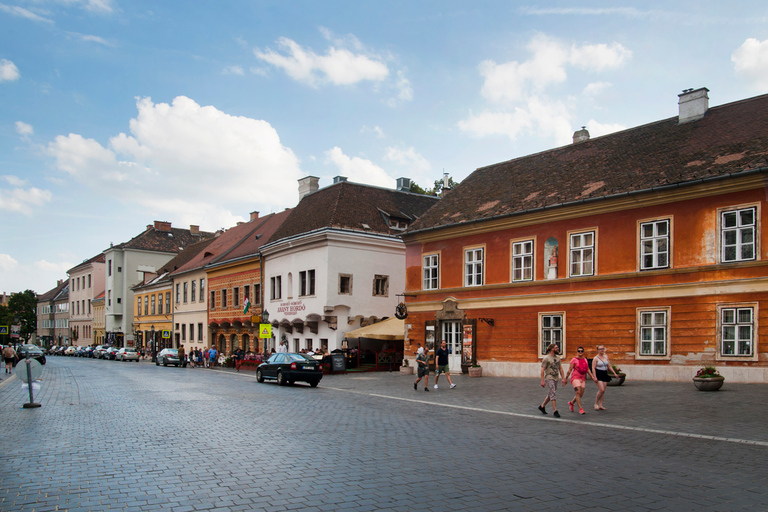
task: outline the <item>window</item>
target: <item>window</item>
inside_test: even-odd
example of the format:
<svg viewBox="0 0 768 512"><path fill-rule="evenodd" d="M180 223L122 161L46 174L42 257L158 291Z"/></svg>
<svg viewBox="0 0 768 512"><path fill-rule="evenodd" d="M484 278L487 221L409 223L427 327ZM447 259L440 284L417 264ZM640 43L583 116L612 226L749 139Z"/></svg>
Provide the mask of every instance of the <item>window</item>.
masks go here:
<svg viewBox="0 0 768 512"><path fill-rule="evenodd" d="M205 283L205 278L201 278L200 281L199 301L202 302L204 301Z"/></svg>
<svg viewBox="0 0 768 512"><path fill-rule="evenodd" d="M756 207L752 207L743 209L721 212L721 262L732 262L754 260L756 256L755 238L756 218Z"/></svg>
<svg viewBox="0 0 768 512"><path fill-rule="evenodd" d="M184 282L183 285L183 302L186 304L188 301L188 282Z"/></svg>
<svg viewBox="0 0 768 512"><path fill-rule="evenodd" d="M254 288L253 301L256 304L261 304L261 285L259 284L254 284Z"/></svg>
<svg viewBox="0 0 768 512"><path fill-rule="evenodd" d="M483 284L483 248L465 249L465 286L479 286Z"/></svg>
<svg viewBox="0 0 768 512"><path fill-rule="evenodd" d="M234 287L233 292L232 298L234 307L238 307L240 303L240 297L239 299L240 291L239 287Z"/></svg>
<svg viewBox="0 0 768 512"><path fill-rule="evenodd" d="M145 316L148 315L149 300L146 296L144 299L144 314Z"/></svg>
<svg viewBox="0 0 768 512"><path fill-rule="evenodd" d="M670 231L669 226L669 219L663 220L640 223L640 254L641 270L661 269L669 267L669 235Z"/></svg>
<svg viewBox="0 0 768 512"><path fill-rule="evenodd" d="M276 300L281 299L281 276L275 276L271 278L271 300Z"/></svg>
<svg viewBox="0 0 768 512"><path fill-rule="evenodd" d="M191 280L191 287L190 291L191 295L191 302L195 302L197 297L196 292L196 284L197 284L195 280Z"/></svg>
<svg viewBox="0 0 768 512"><path fill-rule="evenodd" d="M300 296L310 296L315 295L315 270L299 271L300 281Z"/></svg>
<svg viewBox="0 0 768 512"><path fill-rule="evenodd" d="M180 302L180 285L178 282L176 285L176 301L175 299L176 304L179 304Z"/></svg>
<svg viewBox="0 0 768 512"><path fill-rule="evenodd" d="M197 341L203 342L203 333L202 335L203 329L203 325L202 323L198 323L197 328Z"/></svg>
<svg viewBox="0 0 768 512"><path fill-rule="evenodd" d="M88 287L90 290L91 286L91 274L88 274Z"/></svg>
<svg viewBox="0 0 768 512"><path fill-rule="evenodd" d="M638 309L638 342L639 348L638 352L640 356L664 357L668 356L669 350L668 337L669 327L669 308L662 309Z"/></svg>
<svg viewBox="0 0 768 512"><path fill-rule="evenodd" d="M154 315L156 314L156 305L155 303L156 299L155 295L151 295L150 300L151 298L151 314Z"/></svg>
<svg viewBox="0 0 768 512"><path fill-rule="evenodd" d="M339 274L339 294L350 295L352 294L352 275L348 274Z"/></svg>
<svg viewBox="0 0 768 512"><path fill-rule="evenodd" d="M111 290L109 290L108 293L108 298L107 305L110 306L111 306Z"/></svg>
<svg viewBox="0 0 768 512"><path fill-rule="evenodd" d="M512 242L512 282L529 281L533 280L533 263L534 259L533 250L534 244L533 240L524 240L526 241Z"/></svg>
<svg viewBox="0 0 768 512"><path fill-rule="evenodd" d="M216 292L213 290L211 290L210 295L210 300L209 309L211 310L215 310Z"/></svg>
<svg viewBox="0 0 768 512"><path fill-rule="evenodd" d="M548 313L546 314L540 314L540 356L546 355L546 347L551 343L557 344L561 354L565 354L564 337L564 313L560 313L552 314Z"/></svg>
<svg viewBox="0 0 768 512"><path fill-rule="evenodd" d="M753 357L756 353L754 345L755 321L754 307L720 307L720 356L727 357Z"/></svg>
<svg viewBox="0 0 768 512"><path fill-rule="evenodd" d="M594 230L589 232L570 234L570 263L571 277L589 276L594 274L594 260L595 234Z"/></svg>
<svg viewBox="0 0 768 512"><path fill-rule="evenodd" d="M190 341L194 341L194 324L189 324L189 339Z"/></svg>
<svg viewBox="0 0 768 512"><path fill-rule="evenodd" d="M117 268L117 272L120 273L122 271L122 267L118 266Z"/></svg>
<svg viewBox="0 0 768 512"><path fill-rule="evenodd" d="M108 260L108 276L112 276L112 260Z"/></svg>
<svg viewBox="0 0 768 512"><path fill-rule="evenodd" d="M244 302L245 302L251 299L250 294L250 286L248 285L246 285L242 288L244 288L244 292L243 297Z"/></svg>
<svg viewBox="0 0 768 512"><path fill-rule="evenodd" d="M439 254L431 254L423 256L423 290L435 290L439 288Z"/></svg>
<svg viewBox="0 0 768 512"><path fill-rule="evenodd" d="M373 285L373 296L386 297L388 296L388 276L379 275L375 275Z"/></svg>
<svg viewBox="0 0 768 512"><path fill-rule="evenodd" d="M222 289L221 292L221 308L225 310L228 306L227 295L227 289Z"/></svg>
<svg viewBox="0 0 768 512"><path fill-rule="evenodd" d="M181 339L182 341L186 341L186 324L181 324Z"/></svg>
<svg viewBox="0 0 768 512"><path fill-rule="evenodd" d="M165 296L166 308L166 314L170 314L171 312L171 292L166 292Z"/></svg>

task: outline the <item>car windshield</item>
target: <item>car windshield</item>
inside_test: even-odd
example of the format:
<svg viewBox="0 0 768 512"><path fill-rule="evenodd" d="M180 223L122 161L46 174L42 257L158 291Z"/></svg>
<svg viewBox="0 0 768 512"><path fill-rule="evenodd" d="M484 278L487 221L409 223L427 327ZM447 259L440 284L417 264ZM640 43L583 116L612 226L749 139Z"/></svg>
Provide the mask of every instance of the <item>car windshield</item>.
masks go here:
<svg viewBox="0 0 768 512"><path fill-rule="evenodd" d="M164 349L166 350L168 354L175 355L179 354L177 349Z"/></svg>
<svg viewBox="0 0 768 512"><path fill-rule="evenodd" d="M132 348L127 348L129 349L124 349L125 352L136 352L136 349Z"/></svg>

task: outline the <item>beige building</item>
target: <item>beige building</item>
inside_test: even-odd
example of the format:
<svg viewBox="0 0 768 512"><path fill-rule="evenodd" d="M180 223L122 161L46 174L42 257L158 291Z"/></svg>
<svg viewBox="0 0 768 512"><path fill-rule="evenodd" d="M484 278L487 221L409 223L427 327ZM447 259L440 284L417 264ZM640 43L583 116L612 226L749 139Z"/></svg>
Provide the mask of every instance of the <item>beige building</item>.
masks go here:
<svg viewBox="0 0 768 512"><path fill-rule="evenodd" d="M69 289L70 315L69 328L74 345L85 346L93 344L93 313L92 302L95 297L103 293L105 288L104 254L99 254L70 269L68 272L70 283Z"/></svg>

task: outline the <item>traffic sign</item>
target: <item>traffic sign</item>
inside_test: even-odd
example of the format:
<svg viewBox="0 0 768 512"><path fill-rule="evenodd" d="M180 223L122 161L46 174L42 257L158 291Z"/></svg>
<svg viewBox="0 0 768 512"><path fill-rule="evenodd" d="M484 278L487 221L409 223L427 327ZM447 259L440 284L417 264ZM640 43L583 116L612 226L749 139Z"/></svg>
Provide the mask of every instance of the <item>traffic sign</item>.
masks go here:
<svg viewBox="0 0 768 512"><path fill-rule="evenodd" d="M170 339L171 337L171 331L169 330L163 330L162 333L162 338L165 339Z"/></svg>
<svg viewBox="0 0 768 512"><path fill-rule="evenodd" d="M263 339L272 337L272 325L270 324L260 324L259 327L259 337Z"/></svg>
<svg viewBox="0 0 768 512"><path fill-rule="evenodd" d="M0 328L0 335L8 335L9 333L9 327L6 325L1 325Z"/></svg>

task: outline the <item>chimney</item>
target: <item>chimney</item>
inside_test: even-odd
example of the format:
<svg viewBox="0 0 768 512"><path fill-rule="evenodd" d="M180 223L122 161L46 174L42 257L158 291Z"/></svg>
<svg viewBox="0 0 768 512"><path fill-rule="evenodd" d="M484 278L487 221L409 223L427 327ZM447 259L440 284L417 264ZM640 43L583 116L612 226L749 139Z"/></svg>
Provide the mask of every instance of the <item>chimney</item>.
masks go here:
<svg viewBox="0 0 768 512"><path fill-rule="evenodd" d="M63 280L62 279L58 279L60 280L57 280L57 286L60 286L62 284Z"/></svg>
<svg viewBox="0 0 768 512"><path fill-rule="evenodd" d="M299 184L299 200L300 200L307 195L312 193L318 190L319 186L319 178L312 176L308 176L298 180Z"/></svg>
<svg viewBox="0 0 768 512"><path fill-rule="evenodd" d="M190 225L190 233L194 235L196 235L200 234L199 225Z"/></svg>
<svg viewBox="0 0 768 512"><path fill-rule="evenodd" d="M171 230L171 224L170 222L158 221L154 221L154 229L157 231L170 232Z"/></svg>
<svg viewBox="0 0 768 512"><path fill-rule="evenodd" d="M254 211L250 213L250 222L254 221L259 219L259 213L258 211Z"/></svg>
<svg viewBox="0 0 768 512"><path fill-rule="evenodd" d="M586 130L585 126L582 126L581 130L574 132L573 137L573 144L578 144L576 143L584 142L589 140L590 136L589 132Z"/></svg>
<svg viewBox="0 0 768 512"><path fill-rule="evenodd" d="M333 184L335 184L348 181L347 180L347 177L343 176L337 176L333 178Z"/></svg>
<svg viewBox="0 0 768 512"><path fill-rule="evenodd" d="M698 120L704 117L708 109L708 94L709 90L706 88L701 88L696 90L691 89L687 89L678 95L679 99L679 119L678 124L683 124L689 122Z"/></svg>
<svg viewBox="0 0 768 512"><path fill-rule="evenodd" d="M411 180L409 178L401 177L396 180L396 190L399 191L410 191L411 184Z"/></svg>

